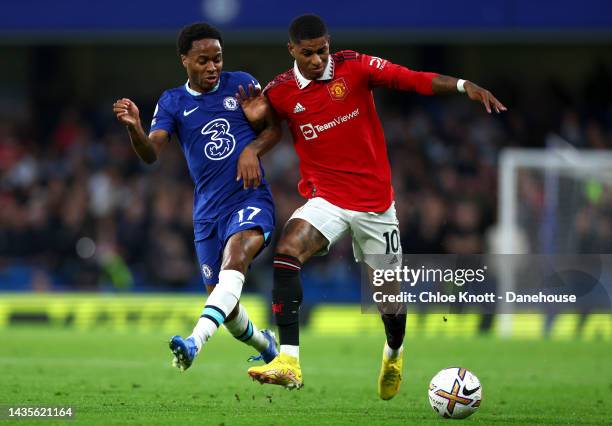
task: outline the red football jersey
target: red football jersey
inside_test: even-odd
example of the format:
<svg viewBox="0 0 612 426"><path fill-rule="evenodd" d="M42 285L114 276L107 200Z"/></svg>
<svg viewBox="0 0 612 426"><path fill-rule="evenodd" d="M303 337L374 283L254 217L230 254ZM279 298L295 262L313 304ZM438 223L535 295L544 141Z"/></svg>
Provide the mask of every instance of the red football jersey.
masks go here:
<svg viewBox="0 0 612 426"><path fill-rule="evenodd" d="M341 51L330 56L325 72L320 79L311 81L304 78L296 67L278 76L263 90L280 119L287 119L293 137L295 149L300 160L301 179L298 185L299 193L306 198L321 197L339 207L356 211L383 212L389 208L393 200L393 189L384 133L374 104L372 91L373 87L382 86L403 90L413 90L423 94L432 94L431 81L437 74L413 71L380 58L351 51Z"/></svg>

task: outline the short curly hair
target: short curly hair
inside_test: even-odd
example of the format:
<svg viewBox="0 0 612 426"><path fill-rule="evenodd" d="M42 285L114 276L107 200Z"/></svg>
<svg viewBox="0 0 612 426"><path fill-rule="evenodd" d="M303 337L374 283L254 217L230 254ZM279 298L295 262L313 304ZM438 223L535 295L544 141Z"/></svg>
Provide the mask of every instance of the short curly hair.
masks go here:
<svg viewBox="0 0 612 426"><path fill-rule="evenodd" d="M223 42L221 34L219 30L209 24L204 22L199 23L195 23L184 27L180 32L177 39L177 48L179 55L186 55L191 48L194 41L204 39L217 39L223 47Z"/></svg>
<svg viewBox="0 0 612 426"><path fill-rule="evenodd" d="M309 40L314 39L328 35L328 31L324 22L319 16L312 14L306 14L295 18L291 23L289 29L289 38L292 43L298 43L302 40Z"/></svg>

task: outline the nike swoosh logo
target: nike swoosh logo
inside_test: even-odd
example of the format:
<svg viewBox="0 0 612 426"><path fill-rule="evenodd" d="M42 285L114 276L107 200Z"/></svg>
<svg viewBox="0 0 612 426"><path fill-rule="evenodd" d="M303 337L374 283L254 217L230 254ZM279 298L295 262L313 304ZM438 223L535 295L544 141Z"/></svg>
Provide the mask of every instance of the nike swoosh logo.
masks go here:
<svg viewBox="0 0 612 426"><path fill-rule="evenodd" d="M480 386L479 386L475 388L470 390L465 387L464 385L463 393L465 396L469 396L471 395L480 389Z"/></svg>
<svg viewBox="0 0 612 426"><path fill-rule="evenodd" d="M189 115L199 108L199 106L196 106L196 107L188 111L186 110L184 110L183 114L185 117Z"/></svg>

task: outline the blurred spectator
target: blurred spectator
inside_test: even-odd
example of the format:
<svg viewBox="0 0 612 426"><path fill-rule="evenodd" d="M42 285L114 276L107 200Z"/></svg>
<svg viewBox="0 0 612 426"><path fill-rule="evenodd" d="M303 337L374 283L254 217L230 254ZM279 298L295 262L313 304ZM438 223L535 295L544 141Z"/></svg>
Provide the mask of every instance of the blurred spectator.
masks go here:
<svg viewBox="0 0 612 426"><path fill-rule="evenodd" d="M83 117L76 108L68 107L61 111L48 141L30 139L9 123L0 120L0 281L11 268L26 265L32 272L25 283L18 280L23 289L46 290L52 288L97 290L111 288L143 290L200 289L199 269L194 256L191 216L193 189L179 147L173 143L163 154L163 161L153 166L142 165L133 153L127 136L110 115L91 121ZM480 253L485 251L484 236L496 216L497 196L497 158L500 148L533 144L532 123L537 119L527 110L514 109L502 116L492 117L460 98L437 99L433 109L429 99L421 99L396 107L381 101L381 117L387 137L404 253ZM547 128L547 132L555 132L577 147L608 149L612 147L610 114L594 114L565 102ZM276 222L281 225L303 201L295 190L300 170L289 138L263 159L276 203ZM612 252L612 202L609 184L604 193L579 212L574 221L580 249L585 252ZM358 287L351 272L353 261L350 244L342 241L331 255L316 261L309 274L330 297ZM536 216L542 211L543 193L541 182L527 174L520 174L519 187L524 201L518 216ZM585 98L602 105L607 102L588 84ZM609 86L610 74L605 67L593 70L602 76ZM268 249L257 263L259 268L267 268ZM270 283L260 282L254 286L265 287ZM536 229L526 229L528 235Z"/></svg>

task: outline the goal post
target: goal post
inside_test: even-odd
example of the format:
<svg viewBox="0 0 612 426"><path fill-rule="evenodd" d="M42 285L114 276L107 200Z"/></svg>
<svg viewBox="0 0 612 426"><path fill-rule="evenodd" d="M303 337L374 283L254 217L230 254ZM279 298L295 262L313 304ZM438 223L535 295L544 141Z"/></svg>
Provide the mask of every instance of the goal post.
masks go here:
<svg viewBox="0 0 612 426"><path fill-rule="evenodd" d="M580 150L566 146L562 148L544 149L526 149L508 148L501 152L499 164L498 199L498 222L487 237L489 252L493 254L568 254L597 253L597 242L579 234L578 230L588 226L589 217L596 217L612 226L612 216L609 210L612 206L612 150ZM499 271L499 291L513 291L516 287L513 264L504 262ZM501 336L509 336L512 326L512 314L501 314L498 318ZM595 232L592 239L598 239Z"/></svg>

